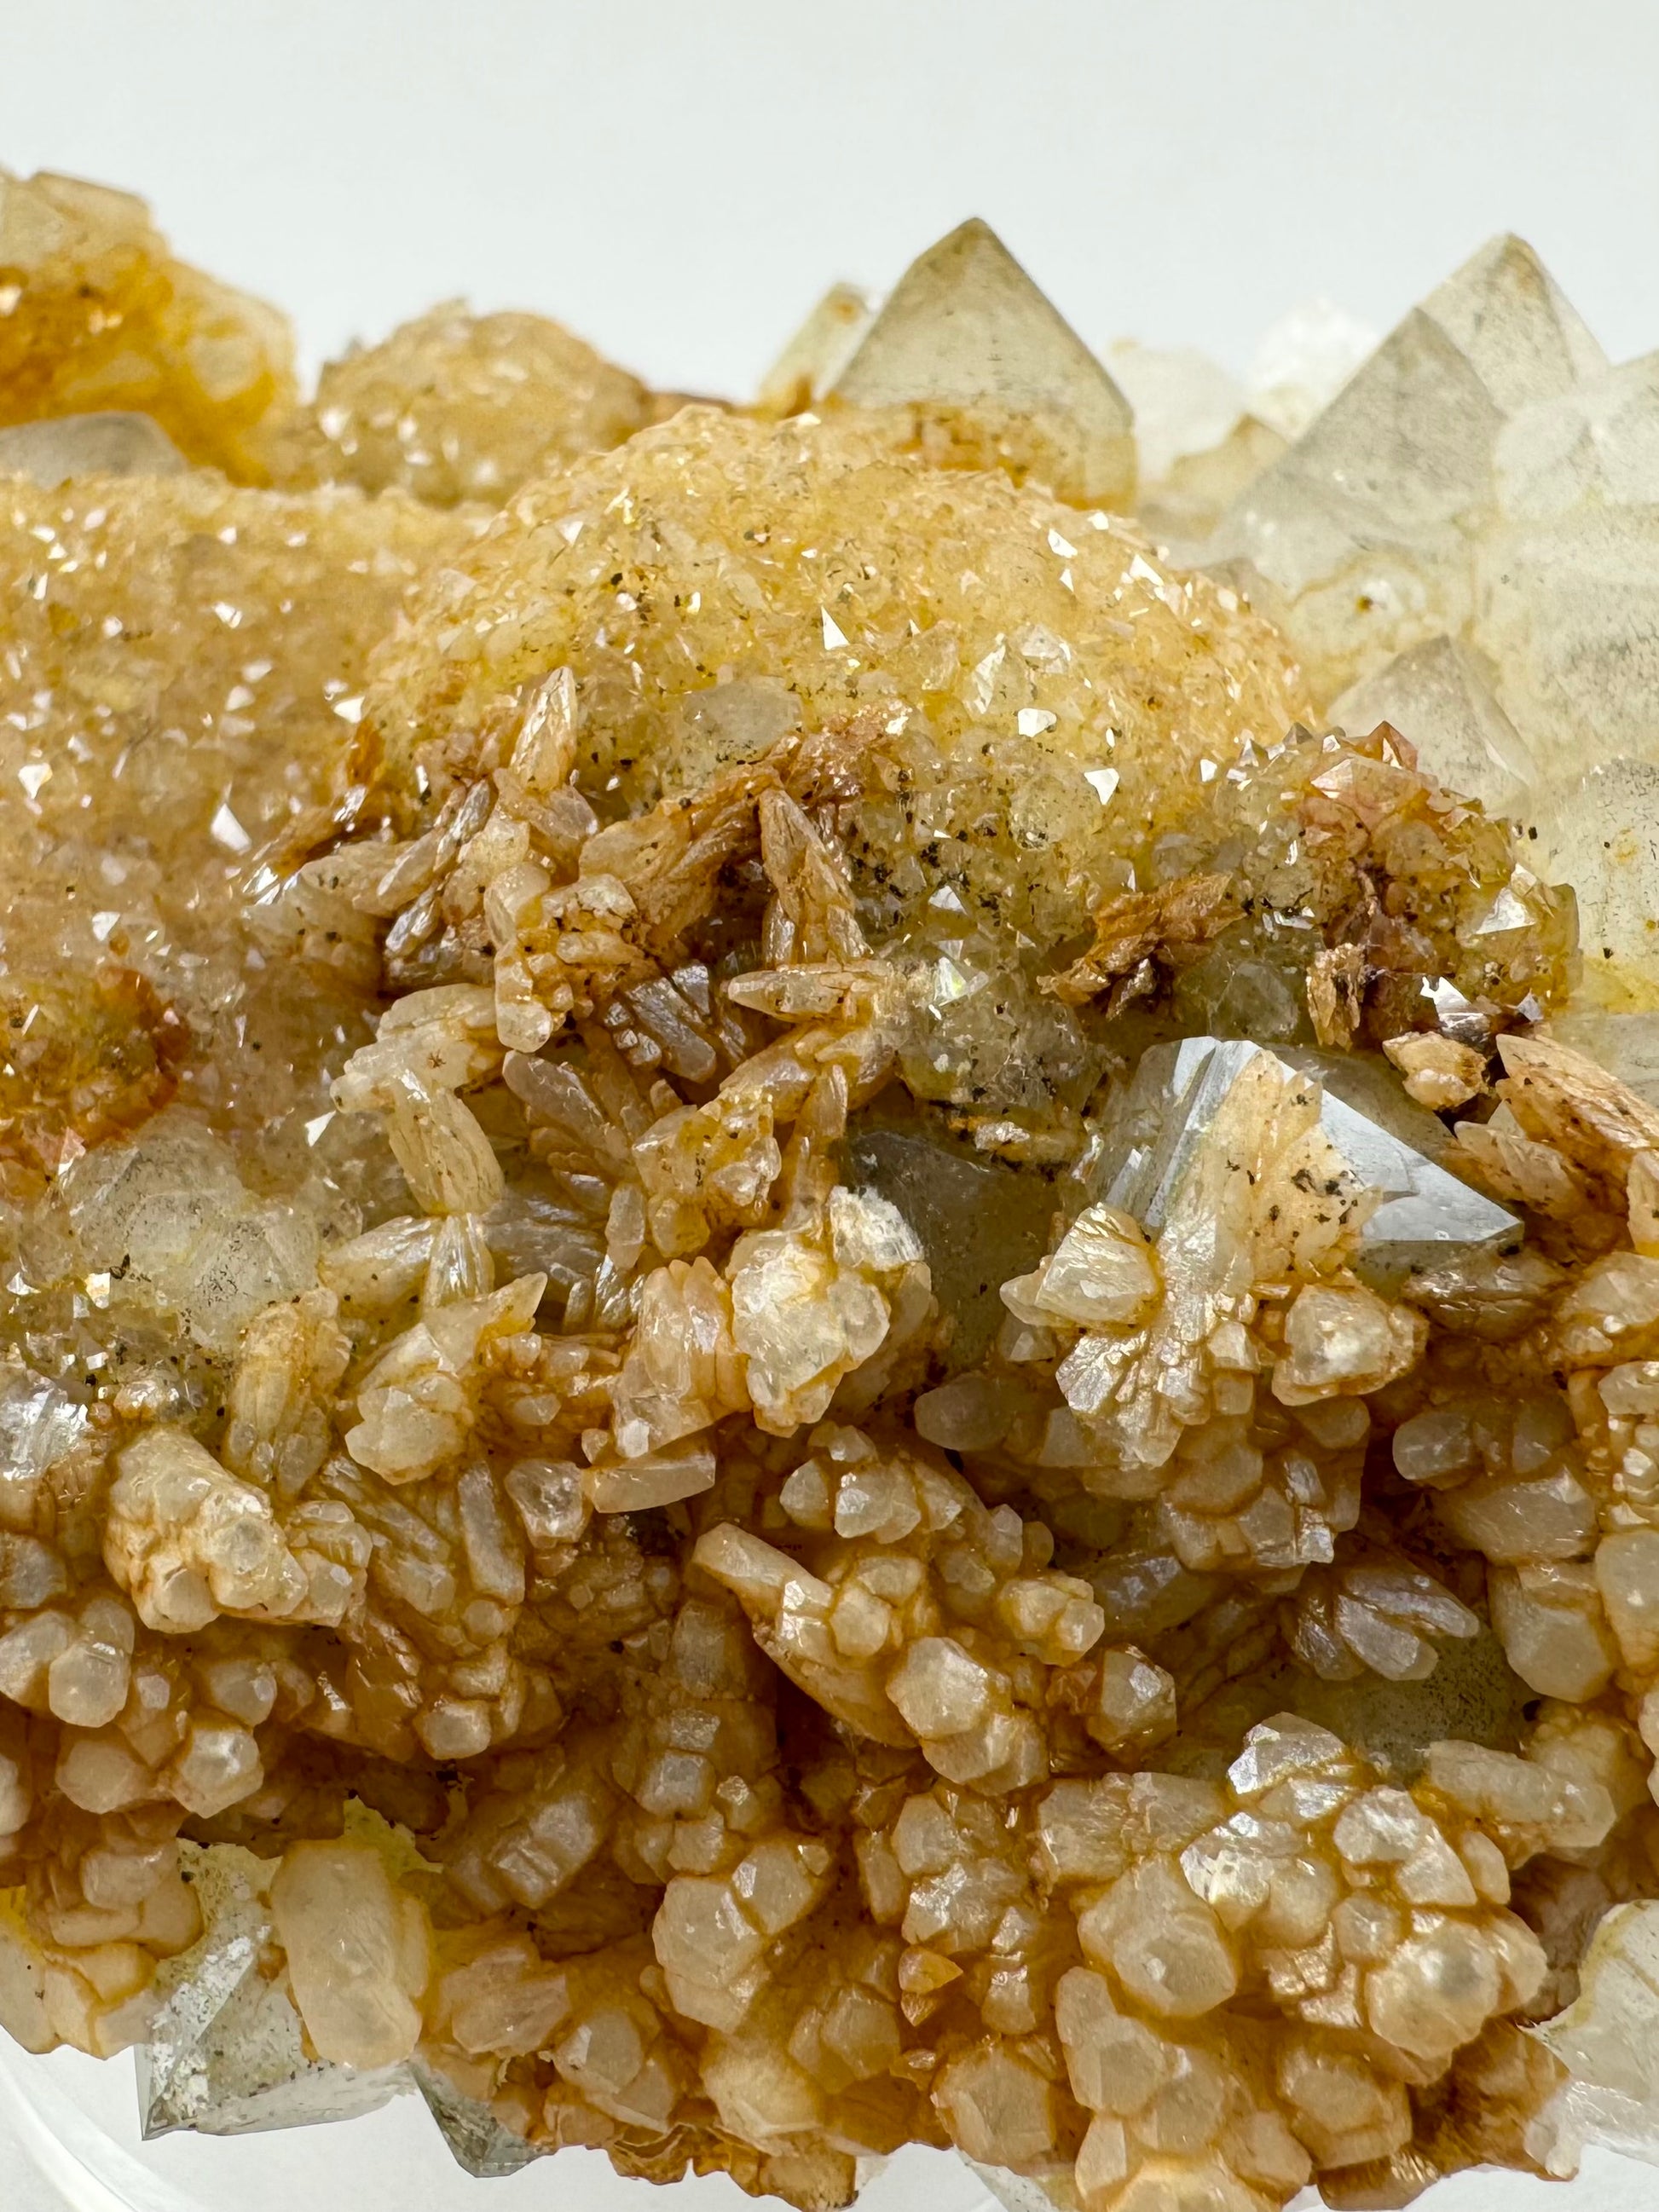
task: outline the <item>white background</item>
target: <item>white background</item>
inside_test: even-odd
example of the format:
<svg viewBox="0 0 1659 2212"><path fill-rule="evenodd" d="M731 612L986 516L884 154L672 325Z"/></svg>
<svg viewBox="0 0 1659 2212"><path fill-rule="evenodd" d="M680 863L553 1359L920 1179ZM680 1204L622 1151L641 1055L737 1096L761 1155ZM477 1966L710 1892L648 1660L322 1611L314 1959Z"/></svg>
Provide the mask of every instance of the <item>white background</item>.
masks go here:
<svg viewBox="0 0 1659 2212"><path fill-rule="evenodd" d="M972 212L988 217L1086 337L1200 345L1243 370L1261 331L1292 303L1322 292L1381 330L1495 229L1528 236L1615 358L1659 346L1659 5L1652 0L0 0L0 162L63 167L145 191L185 254L290 308L312 361L447 295L546 310L664 385L744 395L820 289L842 275L884 289L915 252Z"/></svg>
<svg viewBox="0 0 1659 2212"><path fill-rule="evenodd" d="M181 252L289 309L309 363L447 295L549 311L659 383L743 395L821 289L840 276L884 289L916 251L971 212L986 216L1087 337L1198 346L1243 373L1262 330L1292 304L1322 293L1381 330L1496 229L1528 236L1615 358L1659 345L1659 0L0 0L0 162L89 174L145 193ZM52 2110L61 2086L135 2150L127 2076L0 2059L0 2202L19 2212L131 2203L224 2208L503 2206L579 2203L589 2212L665 2202L601 2184L591 2160L466 2191L406 2107L319 2139L236 2147L175 2139L144 2153L147 2186L118 2148L99 2181L66 2156L46 2179L24 2147L70 2131ZM1606 2212L1659 2203L1654 2172L1596 2160L1570 2192L1496 2176L1466 2176L1432 2194L1434 2212L1553 2205ZM984 2199L958 2169L907 2165L884 2179L878 2203L964 2212ZM702 2203L737 2206L735 2191L705 2185Z"/></svg>

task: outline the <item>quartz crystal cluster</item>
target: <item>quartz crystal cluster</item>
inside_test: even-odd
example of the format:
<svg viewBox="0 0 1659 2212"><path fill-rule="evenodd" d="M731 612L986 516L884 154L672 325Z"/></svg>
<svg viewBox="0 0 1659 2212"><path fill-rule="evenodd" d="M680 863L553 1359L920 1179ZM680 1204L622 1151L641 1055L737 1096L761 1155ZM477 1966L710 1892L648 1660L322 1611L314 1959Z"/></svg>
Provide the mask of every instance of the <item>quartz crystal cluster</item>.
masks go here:
<svg viewBox="0 0 1659 2212"><path fill-rule="evenodd" d="M1659 896L1649 719L1659 378L1610 368L1526 247L1499 240L1438 289L1333 393L1349 332L1324 313L1248 397L1193 359L1117 347L1109 374L981 224L924 254L883 306L837 286L746 406L658 395L544 319L443 307L295 388L282 320L175 261L136 201L46 177L0 186L0 2027L28 2050L139 2051L146 2128L229 2131L339 2118L416 2091L460 2161L487 2175L574 2143L649 2180L705 2171L823 2212L902 2144L947 2148L1064 2212L1275 2212L1311 2182L1331 2206L1390 2207L1481 2161L1565 2173L1585 2141L1659 2143Z"/></svg>

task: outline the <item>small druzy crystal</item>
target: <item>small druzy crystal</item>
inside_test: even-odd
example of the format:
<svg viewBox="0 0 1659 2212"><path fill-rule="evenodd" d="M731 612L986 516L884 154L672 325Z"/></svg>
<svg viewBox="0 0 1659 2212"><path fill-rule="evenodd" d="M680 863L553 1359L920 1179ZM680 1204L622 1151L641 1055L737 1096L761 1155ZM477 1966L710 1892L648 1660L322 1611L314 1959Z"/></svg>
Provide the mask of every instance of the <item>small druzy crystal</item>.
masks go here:
<svg viewBox="0 0 1659 2212"><path fill-rule="evenodd" d="M709 2171L823 2212L905 2142L953 2147L1023 2212L1275 2212L1311 2182L1331 2205L1395 2205L1474 2163L1565 2173L1592 2140L1656 2156L1659 1809L1659 861L1653 846L1652 364L1611 369L1527 247L1488 246L1353 368L1351 326L1320 308L1267 349L1257 388L1125 341L1103 367L981 223L924 253L884 306L837 286L745 407L653 394L552 322L445 306L294 391L281 319L182 266L125 195L42 178L0 198L0 2027L29 2050L139 2051L146 2133L340 2119L411 2089L474 2175L579 2144L648 2180Z"/></svg>
<svg viewBox="0 0 1659 2212"><path fill-rule="evenodd" d="M476 315L452 302L402 326L380 345L357 349L324 367L311 415L296 425L282 455L283 482L353 482L373 492L398 485L429 504L449 507L469 501L499 506L534 471L618 444L656 416L657 404L641 384L554 322L528 314Z"/></svg>

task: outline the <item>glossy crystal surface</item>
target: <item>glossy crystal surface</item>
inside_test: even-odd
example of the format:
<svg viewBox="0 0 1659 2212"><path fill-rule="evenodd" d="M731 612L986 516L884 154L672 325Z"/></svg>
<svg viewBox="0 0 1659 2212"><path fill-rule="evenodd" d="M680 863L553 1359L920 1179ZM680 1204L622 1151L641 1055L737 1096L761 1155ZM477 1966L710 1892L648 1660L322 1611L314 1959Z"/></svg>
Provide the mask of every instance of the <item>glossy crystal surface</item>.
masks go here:
<svg viewBox="0 0 1659 2212"><path fill-rule="evenodd" d="M1144 346L1097 362L982 223L925 252L884 305L832 291L747 407L662 398L540 318L444 307L292 393L268 317L176 264L135 202L53 179L5 189L20 369L0 464L0 2027L29 2049L142 2050L145 2129L231 2133L341 2118L414 2091L467 2172L499 2177L573 2143L655 2182L697 2170L825 2212L902 2143L955 2148L1013 2202L1085 2212L1273 2212L1311 2182L1332 2205L1390 2205L1480 2161L1564 2173L1588 2140L1651 2150L1659 1614L1659 1108L1642 594L1656 387L1606 362L1527 247L1485 248L1343 380L1353 332L1326 309L1274 339L1252 388ZM101 325L58 312L94 256L137 347L114 377ZM210 406L194 331L211 314L258 344Z"/></svg>

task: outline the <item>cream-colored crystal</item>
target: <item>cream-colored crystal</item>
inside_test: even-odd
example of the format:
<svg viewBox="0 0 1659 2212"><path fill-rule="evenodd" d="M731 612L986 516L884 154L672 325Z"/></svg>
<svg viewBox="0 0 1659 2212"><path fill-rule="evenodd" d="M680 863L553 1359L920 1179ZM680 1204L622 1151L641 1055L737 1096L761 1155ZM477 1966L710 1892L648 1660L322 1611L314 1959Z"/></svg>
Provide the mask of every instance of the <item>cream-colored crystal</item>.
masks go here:
<svg viewBox="0 0 1659 2212"><path fill-rule="evenodd" d="M884 303L829 388L830 398L860 408L909 411L913 434L927 451L931 437L1045 483L1064 500L1121 508L1129 502L1134 486L1135 457L1131 407L1110 377L985 222L967 222L916 259Z"/></svg>
<svg viewBox="0 0 1659 2212"><path fill-rule="evenodd" d="M855 286L840 283L831 287L819 300L763 378L757 398L761 408L782 414L797 413L827 398L839 373L866 333L876 311L874 302Z"/></svg>
<svg viewBox="0 0 1659 2212"><path fill-rule="evenodd" d="M1514 727L1492 694L1489 678L1469 647L1443 636L1410 648L1331 702L1331 720L1355 732L1369 730L1382 721L1395 726L1414 748L1420 762L1449 788L1480 799L1495 813L1514 813L1540 773L1540 758Z"/></svg>
<svg viewBox="0 0 1659 2212"><path fill-rule="evenodd" d="M312 410L288 435L279 462L284 483L352 482L374 493L396 485L430 505L446 507L471 501L499 507L536 471L617 445L657 414L652 397L639 382L554 321L525 313L475 313L456 301L432 309L373 346L359 347L323 368Z"/></svg>
<svg viewBox="0 0 1659 2212"><path fill-rule="evenodd" d="M490 526L388 490L234 491L204 470L83 476L58 416L23 425L63 481L5 476L0 933L0 2026L30 2048L112 2052L149 2037L149 2124L226 2128L355 2110L412 2081L468 2171L500 2174L570 2144L659 2182L714 2169L811 2212L846 2205L865 2163L925 2142L1080 2212L1274 2212L1312 2181L1334 2202L1393 2202L1474 2163L1565 2171L1587 2128L1646 2135L1639 2069L1612 2087L1596 1991L1659 1863L1659 1087L1641 947L1584 961L1625 851L1536 792L1506 824L1463 786L1554 759L1539 714L1583 644L1587 702L1641 769L1610 640L1639 652L1640 589L1539 595L1540 541L1638 514L1650 384L1602 366L1530 256L1502 242L1437 293L1276 462L1259 421L1164 422L1152 527L1231 491L1306 568L1285 616L1316 660L1310 693L1244 568L1205 580L1123 523L1037 489L1128 428L1111 387L982 231L969 227L906 280L858 356L908 386L854 404L823 317L761 411L696 408L627 433L658 404L530 319L435 316L337 372L308 465L504 505ZM1556 2039L1579 2081L1527 2032L1580 1993Z"/></svg>
<svg viewBox="0 0 1659 2212"><path fill-rule="evenodd" d="M151 416L193 463L223 469L235 482L267 482L274 439L295 398L291 331L278 311L174 259L143 202L125 191L45 172L27 180L0 173L0 294L9 303L0 325L0 416L7 423L105 410L136 410Z"/></svg>

